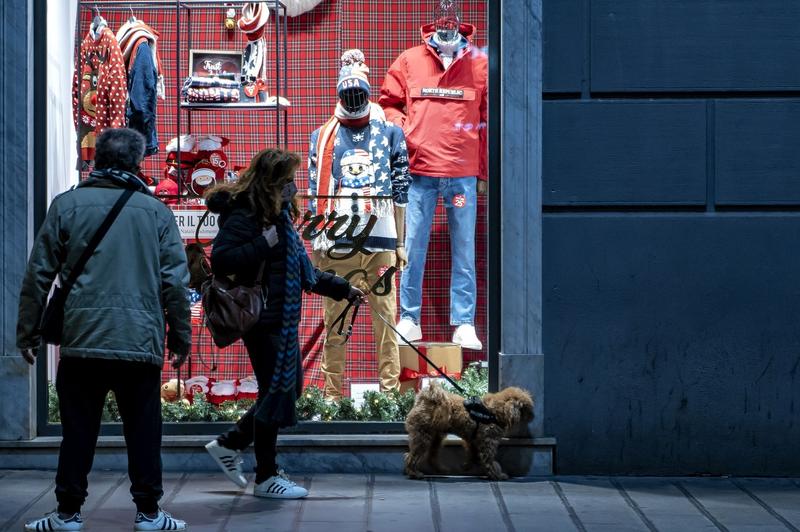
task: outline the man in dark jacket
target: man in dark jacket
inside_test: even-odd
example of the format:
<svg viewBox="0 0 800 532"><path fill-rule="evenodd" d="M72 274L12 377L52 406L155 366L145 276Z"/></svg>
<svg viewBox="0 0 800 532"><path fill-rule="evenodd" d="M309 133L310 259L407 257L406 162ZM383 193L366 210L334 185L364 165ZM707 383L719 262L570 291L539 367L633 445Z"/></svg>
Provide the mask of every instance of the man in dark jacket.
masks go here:
<svg viewBox="0 0 800 532"><path fill-rule="evenodd" d="M87 476L91 468L105 399L109 390L114 392L123 422L128 451L131 491L137 510L134 530L185 530L186 524L169 516L157 506L162 495L160 383L166 337L167 349L175 355L173 366L178 368L190 351L191 334L189 305L186 293L189 275L180 234L171 211L155 198L137 175L146 148L143 135L129 129L109 129L97 139L95 171L78 186L56 197L36 238L21 289L17 343L27 361L33 364L41 343L39 327L49 291L57 275L65 279L125 188L135 190L94 252L69 293L64 306L64 324L56 382L63 434L56 480L57 511L27 525L27 530L81 530L80 509L87 495Z"/></svg>

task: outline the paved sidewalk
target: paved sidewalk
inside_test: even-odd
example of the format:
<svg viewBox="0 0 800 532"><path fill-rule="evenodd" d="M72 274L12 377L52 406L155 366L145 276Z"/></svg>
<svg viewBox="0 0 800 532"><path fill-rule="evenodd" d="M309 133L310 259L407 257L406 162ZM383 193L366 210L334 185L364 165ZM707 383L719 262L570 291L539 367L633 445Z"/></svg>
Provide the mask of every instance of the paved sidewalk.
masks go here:
<svg viewBox="0 0 800 532"><path fill-rule="evenodd" d="M729 531L768 532L800 529L800 481L792 479L577 477L519 480L497 483L477 479L434 478L427 481L411 481L396 475L317 475L295 478L311 490L309 498L299 501L273 501L255 498L222 479L220 474L196 473L167 473L165 479L163 506L177 517L188 521L191 531L377 532L566 531ZM0 470L0 530L21 530L24 520L41 515L54 508L53 472ZM90 496L83 510L89 531L131 530L134 513L126 475L114 472L94 472L90 478Z"/></svg>

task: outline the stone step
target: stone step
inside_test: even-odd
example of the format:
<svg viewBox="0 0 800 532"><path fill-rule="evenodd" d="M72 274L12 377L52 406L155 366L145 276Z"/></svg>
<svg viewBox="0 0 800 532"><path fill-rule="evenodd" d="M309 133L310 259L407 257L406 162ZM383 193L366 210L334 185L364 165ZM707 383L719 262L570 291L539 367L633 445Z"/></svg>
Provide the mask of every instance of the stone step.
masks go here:
<svg viewBox="0 0 800 532"><path fill-rule="evenodd" d="M278 437L278 457L281 467L295 473L398 473L402 471L402 458L407 449L407 436L402 434L336 435L303 435L289 434ZM554 455L556 444L555 438L504 439L498 453L498 460L506 472L513 476L523 477L553 474ZM36 469L55 470L61 437L40 437L29 441L0 441L0 469ZM215 436L164 436L162 440L162 457L165 471L213 471L218 468L202 447ZM104 436L99 439L94 464L94 470L126 471L127 463L124 439L120 436ZM480 475L480 471L463 468L464 454L459 437L450 436L446 440L440 453L441 470L438 474L451 475ZM244 455L246 472L252 469L254 461L251 447Z"/></svg>

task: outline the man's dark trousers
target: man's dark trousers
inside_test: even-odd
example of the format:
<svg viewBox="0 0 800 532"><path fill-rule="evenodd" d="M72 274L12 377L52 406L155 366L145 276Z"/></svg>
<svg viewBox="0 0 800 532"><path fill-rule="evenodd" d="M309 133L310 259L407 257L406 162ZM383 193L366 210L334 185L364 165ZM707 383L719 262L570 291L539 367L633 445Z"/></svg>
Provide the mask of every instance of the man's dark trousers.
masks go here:
<svg viewBox="0 0 800 532"><path fill-rule="evenodd" d="M87 478L92 466L106 395L113 390L123 423L123 430L128 452L128 469L133 499L139 512L152 513L158 511L158 502L163 494L162 485L161 442L162 428L160 394L161 368L153 364L120 360L80 358L62 358L59 363L56 381L63 434L56 479L56 496L60 513L72 514L79 511L87 495Z"/></svg>

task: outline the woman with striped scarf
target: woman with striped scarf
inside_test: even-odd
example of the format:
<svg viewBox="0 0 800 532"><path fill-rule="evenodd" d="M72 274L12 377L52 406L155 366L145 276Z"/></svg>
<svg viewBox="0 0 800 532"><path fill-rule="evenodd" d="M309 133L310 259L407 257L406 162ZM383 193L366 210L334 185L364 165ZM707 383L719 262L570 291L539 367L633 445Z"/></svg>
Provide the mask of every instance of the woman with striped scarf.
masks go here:
<svg viewBox="0 0 800 532"><path fill-rule="evenodd" d="M307 490L291 481L276 464L276 444L279 429L296 425L295 402L302 387L302 367L298 339L298 326L301 315L301 297L303 292L312 292L338 300L362 299L365 295L342 278L313 268L294 225L299 212L295 197L297 190L294 179L301 160L298 155L279 149L266 149L257 154L237 182L218 185L206 194L208 209L219 214L220 230L212 245L211 266L215 275L233 276L241 284L252 285L261 270L261 283L268 293L258 324L243 337L259 387L259 396L254 406L226 433L205 446L229 479L241 487L246 487L247 481L242 471L240 453L253 442L257 461L254 496L270 498L301 498L307 495Z"/></svg>

